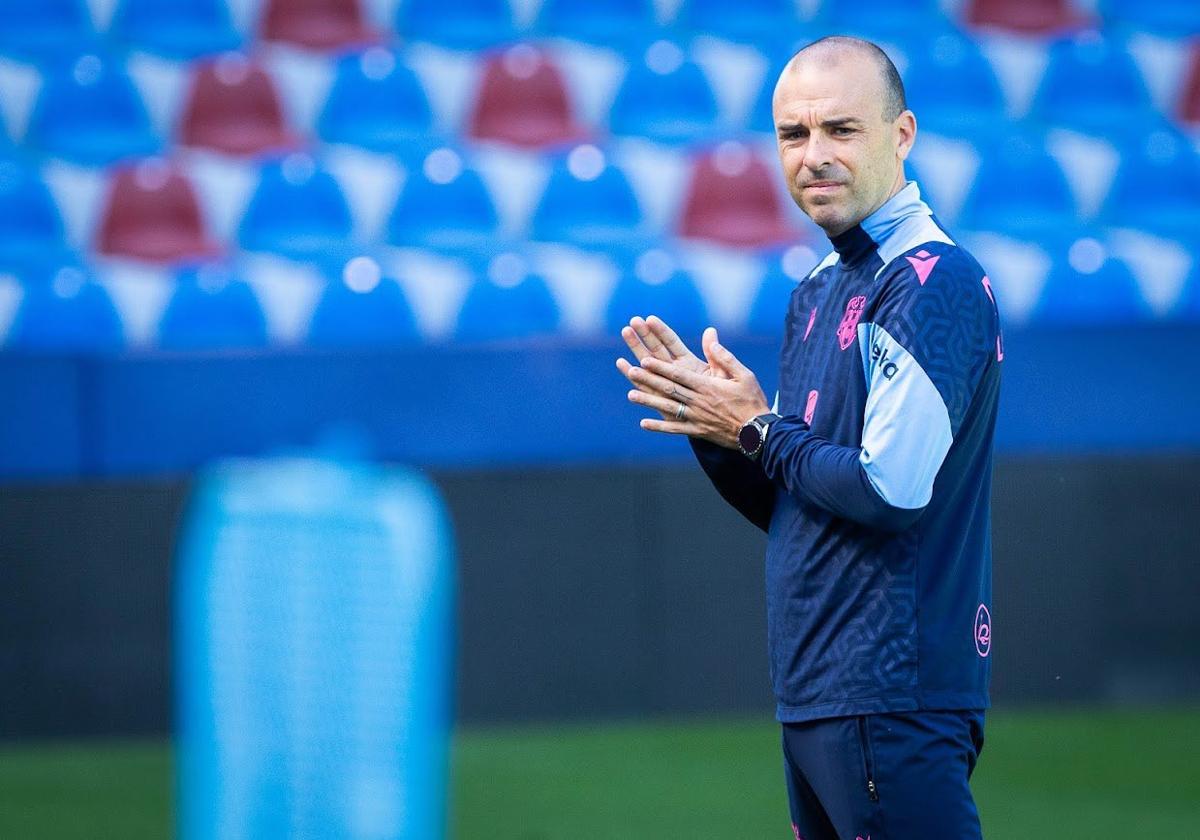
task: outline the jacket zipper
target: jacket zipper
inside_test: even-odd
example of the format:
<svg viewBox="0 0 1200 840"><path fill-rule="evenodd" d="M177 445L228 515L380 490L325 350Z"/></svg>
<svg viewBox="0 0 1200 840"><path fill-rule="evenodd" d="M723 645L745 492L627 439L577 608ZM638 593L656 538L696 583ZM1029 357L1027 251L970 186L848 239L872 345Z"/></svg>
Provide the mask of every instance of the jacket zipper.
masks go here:
<svg viewBox="0 0 1200 840"><path fill-rule="evenodd" d="M867 718L863 716L858 716L858 724L862 756L867 792L871 801L878 802L879 797L875 781L873 777L873 758L870 741Z"/></svg>

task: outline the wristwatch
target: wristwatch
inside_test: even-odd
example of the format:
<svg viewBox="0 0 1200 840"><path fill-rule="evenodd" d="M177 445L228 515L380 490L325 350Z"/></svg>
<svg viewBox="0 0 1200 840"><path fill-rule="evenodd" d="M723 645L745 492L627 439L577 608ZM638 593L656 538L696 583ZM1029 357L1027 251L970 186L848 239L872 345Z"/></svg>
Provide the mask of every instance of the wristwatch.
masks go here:
<svg viewBox="0 0 1200 840"><path fill-rule="evenodd" d="M755 417L746 422L740 429L737 438L739 447L744 455L752 460L758 461L762 451L770 424L779 419L779 415L772 413L767 413Z"/></svg>

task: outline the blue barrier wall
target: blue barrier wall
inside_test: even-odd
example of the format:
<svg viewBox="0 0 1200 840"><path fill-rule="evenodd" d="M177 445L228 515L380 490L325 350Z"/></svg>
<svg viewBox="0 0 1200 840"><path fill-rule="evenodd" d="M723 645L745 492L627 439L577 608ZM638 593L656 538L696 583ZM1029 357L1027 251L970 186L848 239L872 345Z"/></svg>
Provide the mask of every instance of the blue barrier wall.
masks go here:
<svg viewBox="0 0 1200 840"><path fill-rule="evenodd" d="M78 358L0 356L0 389L10 400L0 417L0 478L142 475L187 472L217 456L261 454L316 442L333 433L356 435L375 456L428 466L674 462L689 457L680 441L642 433L636 422L642 411L625 402L626 383L614 369L617 342L566 345L557 342L353 353L296 352L196 355L149 354ZM1200 357L1200 327L1160 326L1016 332L1007 336L1001 416L996 447L1003 454L1102 453L1200 449L1200 389L1192 383L1191 361ZM774 388L777 349L772 341L729 341L769 390Z"/></svg>

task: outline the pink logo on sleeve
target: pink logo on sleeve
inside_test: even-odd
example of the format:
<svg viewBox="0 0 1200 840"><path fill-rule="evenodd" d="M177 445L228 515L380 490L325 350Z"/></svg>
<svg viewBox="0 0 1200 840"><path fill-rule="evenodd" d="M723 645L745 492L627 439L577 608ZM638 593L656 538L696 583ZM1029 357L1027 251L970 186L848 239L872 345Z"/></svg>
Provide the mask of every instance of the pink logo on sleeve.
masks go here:
<svg viewBox="0 0 1200 840"><path fill-rule="evenodd" d="M866 297L861 295L853 297L848 301L846 310L837 331L840 349L844 351L855 341L857 326L862 316L865 307Z"/></svg>
<svg viewBox="0 0 1200 840"><path fill-rule="evenodd" d="M991 643L991 626L992 620L989 611L985 604L980 604L977 610L974 627L974 636L976 649L979 656L985 658L989 655Z"/></svg>
<svg viewBox="0 0 1200 840"><path fill-rule="evenodd" d="M936 256L930 255L926 250L921 250L916 255L905 258L909 261L917 275L920 285L924 285L941 256Z"/></svg>
<svg viewBox="0 0 1200 840"><path fill-rule="evenodd" d="M795 840L804 840L799 831L798 825L793 823L792 828Z"/></svg>
<svg viewBox="0 0 1200 840"><path fill-rule="evenodd" d="M811 424L815 412L815 408L819 397L819 391L815 390L811 390L808 395L807 400L804 417L805 424Z"/></svg>
<svg viewBox="0 0 1200 840"><path fill-rule="evenodd" d="M813 328L817 311L815 306L811 311L807 326L802 341L806 341L810 334Z"/></svg>

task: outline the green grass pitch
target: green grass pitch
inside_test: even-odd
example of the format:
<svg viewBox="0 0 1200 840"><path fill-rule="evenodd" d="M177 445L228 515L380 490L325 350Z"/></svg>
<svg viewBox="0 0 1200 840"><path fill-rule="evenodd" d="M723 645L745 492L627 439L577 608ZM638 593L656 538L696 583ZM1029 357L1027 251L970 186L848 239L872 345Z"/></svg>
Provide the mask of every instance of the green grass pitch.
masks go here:
<svg viewBox="0 0 1200 840"><path fill-rule="evenodd" d="M771 721L643 723L468 730L455 737L452 795L453 836L462 840L672 840L789 838L776 727ZM988 840L1120 838L1127 840L1195 837L1200 829L1200 709L1168 711L1088 712L996 712L989 716L986 745L974 784ZM0 837L34 840L161 840L171 834L171 754L163 742L23 745L0 746Z"/></svg>

